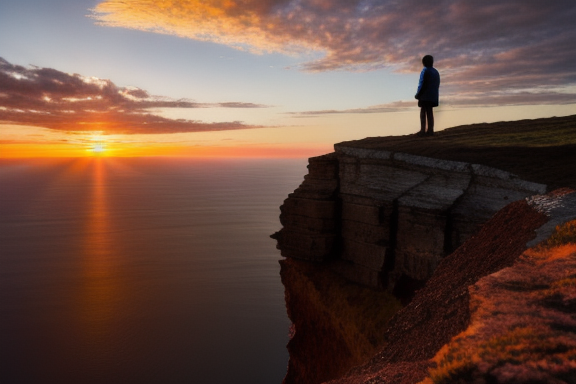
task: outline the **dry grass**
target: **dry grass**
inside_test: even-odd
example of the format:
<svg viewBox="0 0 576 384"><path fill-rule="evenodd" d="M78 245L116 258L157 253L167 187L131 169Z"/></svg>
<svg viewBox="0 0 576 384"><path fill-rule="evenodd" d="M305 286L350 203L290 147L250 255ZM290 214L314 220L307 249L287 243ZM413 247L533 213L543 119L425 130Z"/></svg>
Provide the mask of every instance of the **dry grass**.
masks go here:
<svg viewBox="0 0 576 384"><path fill-rule="evenodd" d="M557 228L555 233L544 243L527 251L515 265L482 279L470 288L472 319L469 328L454 338L440 350L434 359L436 367L430 370L429 377L422 383L533 383L576 383L576 221L571 221Z"/></svg>
<svg viewBox="0 0 576 384"><path fill-rule="evenodd" d="M479 382L477 383L519 383L523 382L536 383L560 383L576 374L576 341L566 339L562 333L547 329L524 327L514 329L508 332L479 343L472 348L464 342L453 343L450 347L443 351L442 359L438 362L438 366L430 371L429 383L442 384Z"/></svg>
<svg viewBox="0 0 576 384"><path fill-rule="evenodd" d="M549 249L551 248L569 244L576 244L576 220L565 223L561 226L557 226L555 231L550 238L545 241L540 247Z"/></svg>

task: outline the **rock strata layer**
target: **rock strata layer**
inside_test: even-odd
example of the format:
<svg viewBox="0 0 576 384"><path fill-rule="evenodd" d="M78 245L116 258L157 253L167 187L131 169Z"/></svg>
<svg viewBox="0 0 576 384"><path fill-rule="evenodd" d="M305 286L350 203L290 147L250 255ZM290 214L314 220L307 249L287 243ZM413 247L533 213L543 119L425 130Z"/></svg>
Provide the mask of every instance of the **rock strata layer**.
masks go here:
<svg viewBox="0 0 576 384"><path fill-rule="evenodd" d="M274 235L283 256L310 261L331 261L330 266L350 280L372 287L399 292L412 292L430 278L440 261L471 237L493 215L511 202L546 192L546 185L525 181L510 173L478 164L436 159L380 149L366 149L337 144L333 153L309 159L308 172L303 182L282 204L280 218L283 228Z"/></svg>

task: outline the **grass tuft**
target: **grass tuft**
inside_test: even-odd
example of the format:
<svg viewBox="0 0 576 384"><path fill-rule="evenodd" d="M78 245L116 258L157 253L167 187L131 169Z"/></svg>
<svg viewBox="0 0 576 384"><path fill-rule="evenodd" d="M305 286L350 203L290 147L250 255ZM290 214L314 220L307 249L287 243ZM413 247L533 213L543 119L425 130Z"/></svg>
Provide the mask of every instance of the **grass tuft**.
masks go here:
<svg viewBox="0 0 576 384"><path fill-rule="evenodd" d="M576 220L574 220L561 225L557 226L554 233L552 234L550 238L545 241L539 248L548 249L564 245L571 244L576 244Z"/></svg>

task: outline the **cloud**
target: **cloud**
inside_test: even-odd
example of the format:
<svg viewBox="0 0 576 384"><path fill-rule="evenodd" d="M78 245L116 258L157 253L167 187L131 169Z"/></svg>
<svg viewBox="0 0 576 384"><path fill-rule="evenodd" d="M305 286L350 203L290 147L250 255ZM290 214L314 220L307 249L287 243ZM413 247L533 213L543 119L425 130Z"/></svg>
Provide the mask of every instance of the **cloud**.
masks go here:
<svg viewBox="0 0 576 384"><path fill-rule="evenodd" d="M27 124L65 131L103 131L107 133L168 133L229 130L255 128L260 126L246 125L238 121L213 123L187 120L173 120L155 115L149 111L155 108L208 108L213 107L236 108L261 108L266 106L257 104L236 102L216 103L199 103L185 99L174 100L169 98L149 95L146 91L136 87L117 87L112 81L61 72L54 69L33 67L29 68L11 64L0 57L0 122L19 124Z"/></svg>
<svg viewBox="0 0 576 384"><path fill-rule="evenodd" d="M539 92L531 92L521 91L519 92L493 92L487 93L475 92L459 95L449 95L441 98L441 106L448 107L477 107L481 106L486 107L521 105L541 105L576 104L576 93L552 92L543 91ZM417 100L412 101L398 101L390 103L371 106L364 108L360 108L336 110L323 110L296 112L289 112L288 114L298 118L322 116L323 115L346 114L360 114L383 113L398 112L417 108Z"/></svg>
<svg viewBox="0 0 576 384"><path fill-rule="evenodd" d="M576 4L573 0L537 1L513 0L439 0L432 2L413 0L202 0L194 1L168 0L159 1L137 0L104 0L94 8L91 15L101 25L136 29L214 42L255 53L276 52L291 54L318 52L322 57L302 64L299 68L308 71L347 70L361 71L389 67L401 72L417 72L421 67L420 58L425 54L433 54L443 77L443 83L450 86L442 91L448 95L477 89L479 101L491 92L507 90L555 94L551 89L576 84L576 27Z"/></svg>
<svg viewBox="0 0 576 384"><path fill-rule="evenodd" d="M407 101L398 101L396 102L366 107L367 108L359 108L339 110L322 110L314 111L292 112L288 113L296 117L311 117L324 115L341 114L362 114L381 113L396 112L405 110L410 108L414 108L417 102Z"/></svg>

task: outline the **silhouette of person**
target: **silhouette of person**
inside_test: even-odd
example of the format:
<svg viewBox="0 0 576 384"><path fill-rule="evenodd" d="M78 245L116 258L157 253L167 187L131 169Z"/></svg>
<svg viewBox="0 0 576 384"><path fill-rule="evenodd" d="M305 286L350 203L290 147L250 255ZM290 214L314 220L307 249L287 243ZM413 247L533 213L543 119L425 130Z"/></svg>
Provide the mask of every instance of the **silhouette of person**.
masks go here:
<svg viewBox="0 0 576 384"><path fill-rule="evenodd" d="M418 101L418 106L421 108L420 113L421 129L418 135L434 135L434 124L433 107L437 107L439 103L439 96L440 76L437 70L433 66L434 58L430 55L425 55L422 60L424 67L421 72L417 92L415 97ZM426 131L426 120L428 123L428 128Z"/></svg>

